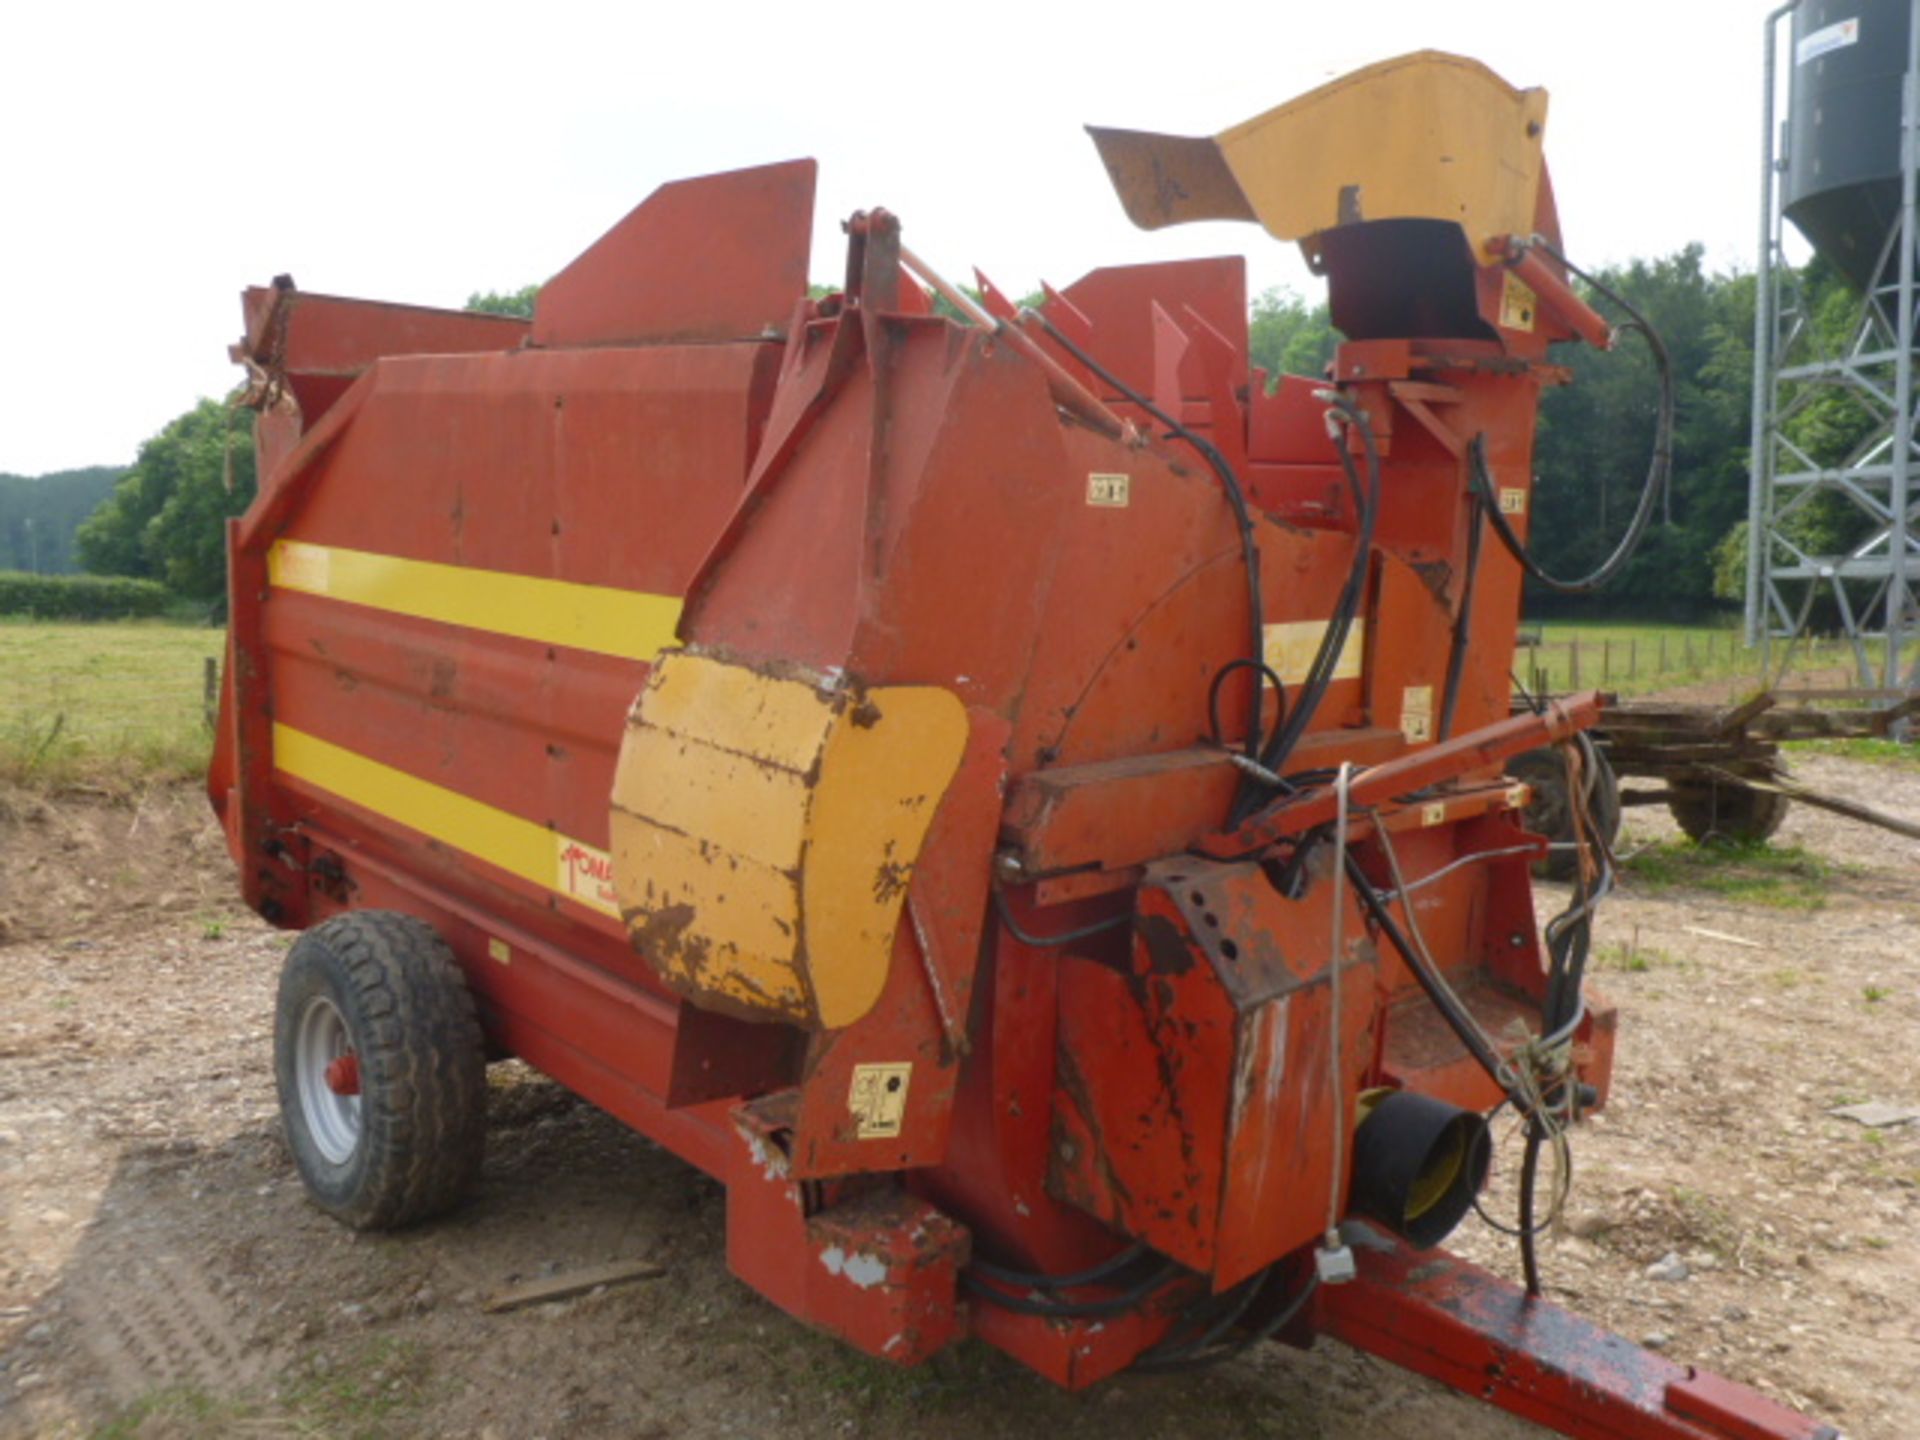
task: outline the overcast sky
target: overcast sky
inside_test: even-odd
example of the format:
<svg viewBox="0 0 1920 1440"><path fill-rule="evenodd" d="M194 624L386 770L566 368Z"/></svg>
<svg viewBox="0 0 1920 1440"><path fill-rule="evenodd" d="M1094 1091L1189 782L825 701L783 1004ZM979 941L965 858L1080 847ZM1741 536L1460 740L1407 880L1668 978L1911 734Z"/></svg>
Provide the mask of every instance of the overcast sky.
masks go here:
<svg viewBox="0 0 1920 1440"><path fill-rule="evenodd" d="M1761 21L1775 0L1645 0L1520 6L1396 0L976 5L673 3L464 5L85 4L0 5L0 277L8 302L0 361L0 473L131 462L138 444L199 397L222 395L237 378L224 349L239 334L238 290L286 271L305 289L457 307L475 289L508 289L549 277L650 190L667 179L806 155L822 165L813 275L830 279L841 269L840 217L878 203L901 215L909 245L956 279L975 263L1014 294L1109 263L1235 252L1248 254L1252 283L1320 293L1294 253L1250 226L1210 225L1145 235L1125 221L1081 124L1211 134L1359 65L1429 46L1480 58L1513 84L1550 90L1547 146L1570 254L1588 266L1667 252L1697 238L1718 268L1754 263Z"/></svg>

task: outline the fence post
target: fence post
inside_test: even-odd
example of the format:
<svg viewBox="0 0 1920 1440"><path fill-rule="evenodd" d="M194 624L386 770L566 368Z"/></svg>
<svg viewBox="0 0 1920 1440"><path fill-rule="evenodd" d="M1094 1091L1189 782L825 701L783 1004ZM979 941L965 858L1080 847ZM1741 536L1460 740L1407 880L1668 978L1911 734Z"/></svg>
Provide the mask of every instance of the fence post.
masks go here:
<svg viewBox="0 0 1920 1440"><path fill-rule="evenodd" d="M1629 637L1628 676L1630 681L1637 678L1637 637Z"/></svg>
<svg viewBox="0 0 1920 1440"><path fill-rule="evenodd" d="M1683 664L1686 673L1690 675L1695 671L1695 665L1691 644L1691 632L1686 630L1683 634Z"/></svg>
<svg viewBox="0 0 1920 1440"><path fill-rule="evenodd" d="M1667 633L1663 630L1658 634L1657 674L1664 675L1668 667L1667 650Z"/></svg>
<svg viewBox="0 0 1920 1440"><path fill-rule="evenodd" d="M1601 666L1601 680L1603 684L1610 680L1611 662L1611 642L1610 637L1603 637L1603 646Z"/></svg>
<svg viewBox="0 0 1920 1440"><path fill-rule="evenodd" d="M219 664L217 657L207 655L204 659L203 676L203 715L206 728L211 731L217 727Z"/></svg>
<svg viewBox="0 0 1920 1440"><path fill-rule="evenodd" d="M1580 688L1579 642L1577 633L1570 642L1570 664L1569 689L1576 691Z"/></svg>

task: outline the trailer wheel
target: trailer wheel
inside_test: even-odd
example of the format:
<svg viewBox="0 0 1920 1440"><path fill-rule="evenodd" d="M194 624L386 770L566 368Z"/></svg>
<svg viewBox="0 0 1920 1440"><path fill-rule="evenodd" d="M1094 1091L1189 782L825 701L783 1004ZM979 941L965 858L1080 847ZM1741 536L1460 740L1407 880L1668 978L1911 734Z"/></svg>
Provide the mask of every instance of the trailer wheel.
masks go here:
<svg viewBox="0 0 1920 1440"><path fill-rule="evenodd" d="M1523 814L1525 827L1557 846L1569 846L1575 837L1567 789L1568 780L1565 762L1556 747L1543 747L1508 758L1505 768L1508 777L1528 784L1531 795ZM1588 808L1609 846L1617 839L1622 816L1617 778L1602 752L1594 750L1598 762L1593 775ZM1571 881L1577 872L1578 856L1572 848L1555 848L1532 867L1535 875L1559 881Z"/></svg>
<svg viewBox="0 0 1920 1440"><path fill-rule="evenodd" d="M1667 805L1676 823L1697 844L1713 837L1743 843L1763 842L1779 828L1791 805L1788 797L1775 791L1757 789L1744 784L1709 779L1672 782Z"/></svg>
<svg viewBox="0 0 1920 1440"><path fill-rule="evenodd" d="M279 985L275 1029L276 1074L285 1132L300 1175L318 1206L356 1229L396 1228L442 1213L461 1200L477 1173L484 1145L486 1089L482 1035L471 996L451 950L431 927L409 915L363 910L334 917L300 936L288 954Z"/></svg>

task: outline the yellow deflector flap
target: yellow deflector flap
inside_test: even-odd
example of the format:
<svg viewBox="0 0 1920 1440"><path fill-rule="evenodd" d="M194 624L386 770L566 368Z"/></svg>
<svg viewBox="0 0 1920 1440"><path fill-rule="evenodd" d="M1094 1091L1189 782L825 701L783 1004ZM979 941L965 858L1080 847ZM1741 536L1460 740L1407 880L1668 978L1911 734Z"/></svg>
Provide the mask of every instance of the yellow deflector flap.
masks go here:
<svg viewBox="0 0 1920 1440"><path fill-rule="evenodd" d="M870 1010L884 987L905 892L928 827L965 749L969 722L958 696L939 687L858 688L774 674L690 651L663 655L631 713L613 789L611 825L615 890L636 946L661 976L695 1003L741 1015L831 1029L849 1025Z"/></svg>
<svg viewBox="0 0 1920 1440"><path fill-rule="evenodd" d="M1534 231L1548 95L1543 89L1515 90L1478 61L1427 50L1359 70L1209 139L1090 129L1129 217L1145 229L1203 219L1256 219L1280 240L1302 240L1340 225L1386 219L1420 218L1458 221L1476 248L1497 237Z"/></svg>

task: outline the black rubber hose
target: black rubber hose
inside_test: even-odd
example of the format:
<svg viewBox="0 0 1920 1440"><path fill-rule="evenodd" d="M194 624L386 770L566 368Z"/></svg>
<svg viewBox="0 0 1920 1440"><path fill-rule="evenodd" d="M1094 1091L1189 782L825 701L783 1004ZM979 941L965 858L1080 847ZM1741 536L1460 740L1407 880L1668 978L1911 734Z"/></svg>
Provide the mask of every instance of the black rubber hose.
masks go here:
<svg viewBox="0 0 1920 1440"><path fill-rule="evenodd" d="M1175 1262L1165 1261L1127 1290L1096 1300L1076 1301L1011 1293L988 1283L971 1269L962 1271L960 1279L966 1289L996 1305L1020 1313L1055 1318L1097 1318L1120 1314L1136 1309L1155 1293L1179 1277L1182 1269Z"/></svg>
<svg viewBox="0 0 1920 1440"><path fill-rule="evenodd" d="M1456 713L1470 635L1470 628L1484 526L1482 512L1484 507L1476 488L1469 486L1469 533L1461 598L1453 629L1443 699L1436 736L1438 742L1450 738Z"/></svg>
<svg viewBox="0 0 1920 1440"><path fill-rule="evenodd" d="M1037 935L1024 930L1015 919L1003 892L996 887L993 891L994 906L1000 922L1017 941L1032 948L1049 948L1076 942L1122 927L1131 921L1133 913L1131 908L1108 918L1053 935Z"/></svg>
<svg viewBox="0 0 1920 1440"><path fill-rule="evenodd" d="M1585 967L1590 954L1592 918L1596 906L1612 890L1613 874L1603 842L1597 847L1602 866L1590 889L1584 867L1577 871L1573 897L1568 907L1547 924L1546 935L1549 965L1542 1021L1545 1036L1557 1035L1578 1018L1583 1000ZM1540 1156L1547 1135L1538 1116L1529 1116L1520 1172L1518 1231L1526 1293L1537 1298L1542 1292L1536 1241L1540 1227L1533 1222ZM1582 752L1581 789L1591 791L1600 761L1590 740L1583 735L1576 738ZM1570 796L1575 789L1571 772L1568 777Z"/></svg>
<svg viewBox="0 0 1920 1440"><path fill-rule="evenodd" d="M1499 510L1485 456L1484 435L1476 436L1469 449L1471 479L1481 490L1488 517L1502 543L1533 579L1551 590L1567 594L1589 593L1608 582L1631 560L1670 481L1675 420L1675 393L1670 356L1661 338L1649 321L1628 301L1588 273L1575 266L1550 243L1537 236L1531 241L1630 317L1617 331L1639 333L1649 346L1660 379L1653 451L1642 492L1626 531L1616 548L1593 572L1573 580L1563 580L1542 569Z"/></svg>
<svg viewBox="0 0 1920 1440"><path fill-rule="evenodd" d="M1332 680L1365 592L1380 501L1381 463L1372 427L1364 412L1343 397L1332 400L1330 408L1343 414L1360 435L1368 474L1363 485L1346 444L1337 446L1340 460L1356 504L1355 552L1346 579L1308 674L1297 689L1293 706L1285 724L1259 757L1268 770L1278 772L1311 722Z"/></svg>
<svg viewBox="0 0 1920 1440"><path fill-rule="evenodd" d="M1225 663L1215 674L1208 691L1208 711L1210 735L1214 742L1224 748L1225 742L1219 714L1218 700L1221 688L1227 678L1244 668L1256 672L1256 678L1272 685L1276 699L1276 714L1267 739L1277 734L1286 713L1286 687L1276 672L1264 662L1245 658L1236 658ZM1259 749L1264 752L1265 744L1260 742Z"/></svg>
<svg viewBox="0 0 1920 1440"><path fill-rule="evenodd" d="M1251 625L1250 647L1246 657L1252 665L1264 665L1264 612L1258 547L1253 517L1240 482L1216 446L1162 410L1099 363L1038 310L1024 308L1021 313L1034 319L1051 339L1110 388L1164 426L1171 435L1186 441L1213 469L1232 510L1237 525L1248 587ZM1253 688L1250 719L1245 753L1251 758L1259 757L1262 732L1262 689L1257 680Z"/></svg>
<svg viewBox="0 0 1920 1440"><path fill-rule="evenodd" d="M1539 1161L1544 1138L1540 1122L1531 1117L1528 1122L1520 1174L1519 1197L1519 1241L1526 1294L1537 1299L1543 1294L1536 1244L1538 1229L1533 1220Z"/></svg>
<svg viewBox="0 0 1920 1440"><path fill-rule="evenodd" d="M1169 1336L1135 1359L1134 1368L1147 1371L1175 1368L1197 1360L1216 1346L1248 1310L1271 1274L1271 1267L1257 1273L1222 1295L1205 1297L1188 1311ZM1189 1341L1174 1338L1204 1325L1206 1329Z"/></svg>
<svg viewBox="0 0 1920 1440"><path fill-rule="evenodd" d="M1164 1351L1165 1341L1136 1361L1134 1368L1149 1372L1164 1372L1197 1368L1223 1360L1271 1338L1295 1319L1317 1291L1319 1283L1317 1274L1311 1274L1298 1293L1271 1316L1237 1342L1206 1351L1198 1344L1180 1346ZM1271 1266L1261 1277L1263 1282L1273 1274ZM1244 1305L1238 1313L1244 1314Z"/></svg>
<svg viewBox="0 0 1920 1440"><path fill-rule="evenodd" d="M1111 1277L1148 1252L1144 1242L1136 1241L1114 1255L1080 1271L1057 1275L1021 1271L979 1259L972 1260L968 1268L1006 1286L1048 1289L1074 1288L1098 1283Z"/></svg>

